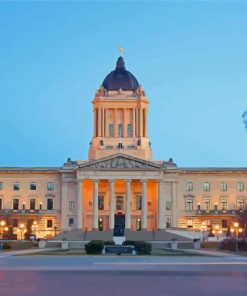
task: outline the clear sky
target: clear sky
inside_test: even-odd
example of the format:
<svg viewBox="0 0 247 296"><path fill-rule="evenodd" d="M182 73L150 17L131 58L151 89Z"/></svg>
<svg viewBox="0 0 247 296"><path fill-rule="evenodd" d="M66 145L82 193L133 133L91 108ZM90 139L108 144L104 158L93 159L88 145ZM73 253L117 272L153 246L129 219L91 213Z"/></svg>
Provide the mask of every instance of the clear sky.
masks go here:
<svg viewBox="0 0 247 296"><path fill-rule="evenodd" d="M0 145L0 166L61 166L69 156L73 159L86 159L92 134L93 123L91 102L97 89L107 74L114 69L119 46L125 47L124 56L127 67L137 78L142 85L150 101L149 118L149 132L155 160L166 160L171 157L180 166L247 166L247 134L241 117L247 106L247 2L228 1L190 2L60 2L0 2L0 126L1 130Z"/></svg>

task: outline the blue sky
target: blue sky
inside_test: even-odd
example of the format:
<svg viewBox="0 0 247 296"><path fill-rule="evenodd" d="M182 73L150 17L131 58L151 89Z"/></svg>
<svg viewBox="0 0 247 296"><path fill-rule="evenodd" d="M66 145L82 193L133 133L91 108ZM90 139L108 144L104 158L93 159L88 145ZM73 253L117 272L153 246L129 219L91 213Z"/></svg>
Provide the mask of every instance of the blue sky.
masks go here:
<svg viewBox="0 0 247 296"><path fill-rule="evenodd" d="M0 166L61 166L68 156L74 159L86 159L92 134L92 109L91 102L97 89L105 77L115 66L119 46L125 47L124 56L127 67L137 78L145 90L150 101L149 118L149 134L152 144L154 160L166 160L171 157L181 166L247 166L247 136L241 117L247 106L247 2L212 2L102 2L0 2L0 120L1 133L0 142Z"/></svg>

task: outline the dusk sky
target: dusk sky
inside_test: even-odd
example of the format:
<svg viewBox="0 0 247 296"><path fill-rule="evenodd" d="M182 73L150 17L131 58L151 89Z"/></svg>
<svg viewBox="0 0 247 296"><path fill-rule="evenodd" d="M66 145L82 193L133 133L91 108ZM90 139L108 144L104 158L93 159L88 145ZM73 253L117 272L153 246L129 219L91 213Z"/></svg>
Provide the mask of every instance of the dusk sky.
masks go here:
<svg viewBox="0 0 247 296"><path fill-rule="evenodd" d="M168 160L171 156L178 165L188 167L199 166L247 167L247 135L242 116L247 107L247 2L228 1L188 2L184 1L178 2L54 2L0 2L0 121L1 132L0 143L0 166L61 166L68 158L86 160L93 129L92 99L105 76L115 68L119 46L124 47L124 57L127 69L135 75L145 91L150 102L148 118L149 122L149 135L152 145L154 160Z"/></svg>

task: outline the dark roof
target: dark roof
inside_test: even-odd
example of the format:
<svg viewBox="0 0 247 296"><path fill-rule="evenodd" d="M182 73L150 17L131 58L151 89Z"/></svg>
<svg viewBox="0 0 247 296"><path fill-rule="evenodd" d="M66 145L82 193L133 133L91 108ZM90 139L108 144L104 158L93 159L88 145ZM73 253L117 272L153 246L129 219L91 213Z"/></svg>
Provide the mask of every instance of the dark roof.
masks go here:
<svg viewBox="0 0 247 296"><path fill-rule="evenodd" d="M115 91L121 89L125 91L134 91L138 88L139 84L135 76L130 72L126 70L125 65L124 59L120 56L117 61L115 70L111 72L107 75L102 84L102 85L106 90L111 91L111 90Z"/></svg>

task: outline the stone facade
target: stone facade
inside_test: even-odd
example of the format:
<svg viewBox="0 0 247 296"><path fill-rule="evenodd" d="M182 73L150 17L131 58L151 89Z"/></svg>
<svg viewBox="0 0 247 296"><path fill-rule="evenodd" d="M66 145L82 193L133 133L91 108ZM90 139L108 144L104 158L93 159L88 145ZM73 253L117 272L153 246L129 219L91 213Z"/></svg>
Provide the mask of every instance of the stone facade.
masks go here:
<svg viewBox="0 0 247 296"><path fill-rule="evenodd" d="M210 226L218 224L224 231L234 222L239 220L239 216L244 209L246 204L247 168L182 168L177 166L172 159L168 161L153 161L148 132L147 116L148 110L148 101L144 92L134 76L130 76L121 65L122 69L116 68L117 74L126 79L125 88L131 86L134 80L135 89L129 90L110 90L120 83L121 79L116 81L112 80L104 84L108 89L101 86L97 92L93 101L94 121L94 132L89 150L89 161L73 161L69 159L62 167L52 168L0 168L0 220L6 223L0 228L1 234L8 232L14 237L20 238L25 235L24 230L28 233L32 233L39 237L50 237L62 231L81 230L89 232L97 230L104 231L119 231L120 225L127 231L136 231L140 230L151 231L162 230L172 227L200 229L203 222Z"/></svg>

